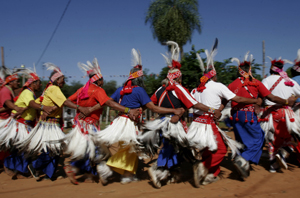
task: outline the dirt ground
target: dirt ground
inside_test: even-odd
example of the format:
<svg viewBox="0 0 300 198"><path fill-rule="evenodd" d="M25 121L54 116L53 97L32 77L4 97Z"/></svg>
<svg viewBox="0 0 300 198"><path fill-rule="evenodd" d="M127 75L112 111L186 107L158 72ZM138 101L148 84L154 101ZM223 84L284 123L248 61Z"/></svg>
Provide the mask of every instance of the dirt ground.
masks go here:
<svg viewBox="0 0 300 198"><path fill-rule="evenodd" d="M203 198L214 197L253 197L257 198L264 197L300 197L300 170L298 162L295 159L295 155L291 155L288 162L289 170L283 170L283 173L269 173L267 169L268 165L267 153L265 150L259 165L252 165L252 170L249 178L245 181L240 181L231 162L230 155L226 156L221 165L221 178L218 182L199 188L193 187L192 170L192 166L187 163L183 163L183 180L181 183L166 185L160 189L156 189L152 186L148 176L147 169L153 161L145 162L141 162L140 167L140 171L138 175L141 181L124 185L119 183L119 175L116 174L107 186L104 186L100 183L86 183L82 182L77 185L72 185L68 178L59 178L53 181L49 180L45 180L37 181L33 178L27 179L13 179L4 172L0 173L0 198L9 197L9 198L20 197L24 198L29 197L37 198L70 197L74 198L81 197L146 197L199 197ZM61 164L59 172L63 173Z"/></svg>

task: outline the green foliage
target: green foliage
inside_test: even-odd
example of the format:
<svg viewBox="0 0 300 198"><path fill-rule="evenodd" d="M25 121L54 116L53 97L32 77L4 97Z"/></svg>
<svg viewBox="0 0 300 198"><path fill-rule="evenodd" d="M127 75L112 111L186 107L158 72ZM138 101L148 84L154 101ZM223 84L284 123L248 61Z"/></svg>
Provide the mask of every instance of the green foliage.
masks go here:
<svg viewBox="0 0 300 198"><path fill-rule="evenodd" d="M201 34L200 16L198 12L198 0L156 0L150 3L147 13L145 23L150 23L153 35L153 37L161 43L171 40L177 42L180 48L188 42L186 41L191 41L192 34L195 29Z"/></svg>
<svg viewBox="0 0 300 198"><path fill-rule="evenodd" d="M201 57L206 57L203 49L198 50L196 51L192 45L192 50L189 52L184 54L183 60L181 61L182 83L183 86L190 90L198 86L203 73L200 69L199 63L196 57L196 53L199 53ZM218 81L228 86L228 85L238 77L238 70L237 66L232 64L230 60L232 58L227 58L223 62L215 61L214 64L217 74ZM148 70L146 70L144 80L146 88L147 94L152 95L161 85L161 81L166 78L169 68L165 66L157 77L155 74L148 75ZM255 78L259 80L262 79L260 75L255 72L260 69L260 65L254 63L252 66L252 73ZM201 60L203 60L204 65L206 65L206 58Z"/></svg>
<svg viewBox="0 0 300 198"><path fill-rule="evenodd" d="M114 80L110 80L112 81L104 81L103 85L103 89L105 90L107 95L110 96L116 91L117 87L117 82Z"/></svg>

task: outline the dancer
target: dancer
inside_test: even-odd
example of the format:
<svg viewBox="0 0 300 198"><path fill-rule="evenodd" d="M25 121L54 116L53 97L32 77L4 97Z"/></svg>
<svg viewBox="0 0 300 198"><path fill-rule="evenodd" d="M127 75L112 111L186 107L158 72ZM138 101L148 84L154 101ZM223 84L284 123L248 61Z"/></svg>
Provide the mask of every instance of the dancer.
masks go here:
<svg viewBox="0 0 300 198"><path fill-rule="evenodd" d="M39 120L36 126L32 130L29 135L27 139L16 146L20 151L25 153L25 155L33 158L37 157L28 167L34 178L38 180L40 179L38 173L34 170L41 170L51 179L56 170L59 158L62 148L60 143L51 144L49 141L57 140L62 139L65 135L61 129L62 125L62 108L64 105L72 108L77 109L85 114L89 114L89 109L76 105L69 100L67 100L61 91L61 89L65 83L63 74L59 68L55 65L51 63L47 63L43 64L50 70L54 70L53 71L50 76L50 81L47 85L41 97L35 100L41 104L41 110L44 106L57 107L57 109L49 114L42 112Z"/></svg>
<svg viewBox="0 0 300 198"><path fill-rule="evenodd" d="M187 130L187 126L181 120L175 124L170 122L170 117L179 119L181 117L173 116L170 114L160 114L160 118L152 122L148 122L145 127L150 131L144 134L145 137L140 137L141 141L147 144L147 139L151 140L151 133L155 136L159 135L162 139L163 146L159 153L158 160L147 170L150 176L153 184L156 188L161 188L161 181L167 181L167 183L174 183L180 181L180 172L179 167L182 160L181 151L185 150L181 148L188 147L188 142L186 134ZM170 57L163 55L169 68L170 68L167 77L168 83L165 87L161 87L152 95L151 100L156 104L162 107L174 108L178 108L182 107L187 109L192 108L201 110L205 112L209 112L218 118L222 115L218 109L211 108L196 101L185 88L181 85L182 75L180 70L181 64L178 62L180 51L178 44L172 41L168 41L167 44L173 46L174 48ZM160 145L159 141L155 143L150 143L155 146L154 153ZM161 140L158 138L155 140ZM149 152L153 154L153 151Z"/></svg>
<svg viewBox="0 0 300 198"><path fill-rule="evenodd" d="M236 157L234 161L234 165L243 180L249 176L250 172L250 163L258 164L260 158L262 153L262 149L264 144L264 132L261 128L253 105L239 104L233 101L231 103L232 108L231 115L232 115L235 138L238 142L244 143L244 149L241 150L241 154ZM253 56L251 54L248 62L248 56L249 52L247 52L244 58L244 62L240 62L238 58L232 58L232 61L236 61L238 64L238 73L239 77L231 83L228 87L230 90L238 96L249 98L257 98L258 95L263 98L267 97L266 98L276 103L284 105L287 104L292 105L295 99L291 98L287 100L281 98L273 95L263 84L252 76L251 69L251 65L253 60Z"/></svg>
<svg viewBox="0 0 300 198"><path fill-rule="evenodd" d="M200 187L200 184L205 185L215 182L219 180L220 164L224 158L227 151L227 144L230 148L232 152L231 156L233 159L242 147L243 145L233 140L223 131L217 126L212 114L198 110L194 110L194 119L189 128L187 135L190 147L195 150L202 153L202 157L201 161L197 161L193 166L195 187ZM191 95L199 102L212 108L219 109L223 98L227 100L231 100L238 103L249 104L254 104L259 101L256 99L237 96L221 83L217 82L217 74L215 69L213 60L217 50L215 45L211 52L205 51L207 57L206 62L208 63L205 71L203 62L199 54L197 54L197 58L199 61L201 70L203 71L203 75L200 80L200 85L196 88L192 90Z"/></svg>
<svg viewBox="0 0 300 198"><path fill-rule="evenodd" d="M29 133L35 124L36 114L37 114L36 110L40 110L41 106L40 104L35 103L35 92L40 90L41 86L41 82L39 78L35 72L26 69L23 73L29 76L28 80L23 86L19 96L16 97L17 99L14 105L18 107L27 108L18 119L14 118L15 116L13 115L5 121L6 125L0 128L0 147L5 150L10 150L12 151L11 155L5 158L4 163L5 168L15 172L14 173L13 178L22 178L24 174L28 173L28 167L27 169L29 159L25 159L23 154L18 154L18 150L14 146L20 143L27 138ZM47 113L51 113L51 111L55 110L55 107L50 107L44 106L43 110ZM11 114L17 113L14 109Z"/></svg>
<svg viewBox="0 0 300 198"><path fill-rule="evenodd" d="M139 144L137 137L139 133L139 129L137 125L138 119L135 121L130 120L127 114L120 113L118 117L114 119L110 126L96 134L96 141L101 145L109 146L119 142L120 148L116 154L109 158L106 164L103 160L97 167L100 178L103 184L107 183L107 178L112 174L112 170L120 174L121 174L121 183L124 184L137 180L135 175L137 170L138 163L137 148ZM144 89L143 78L142 63L140 54L134 49L132 49L133 63L134 68L130 70L130 75L123 87L118 88L115 93L111 97L115 101L120 103L120 104L129 108L147 108L155 112L165 114L173 114L181 116L185 110L181 109L164 108L156 106L152 102Z"/></svg>
<svg viewBox="0 0 300 198"><path fill-rule="evenodd" d="M94 175L97 175L96 164L102 160L107 158L110 154L109 150L104 147L97 149L92 139L92 135L98 131L100 131L100 124L99 120L102 113L102 107L106 105L114 109L124 113L128 113L128 115L132 120L139 115L139 111L135 109L129 109L117 103L107 96L105 91L102 87L103 83L103 77L101 73L100 67L96 58L95 57L92 63L87 60L87 64L78 63L79 68L83 70L88 75L90 79L85 86L81 88L69 98L73 103L86 107L92 107L91 114L83 118L79 119L79 113L78 111L74 119L75 123L72 130L64 138L58 141L63 143L65 148L64 151L65 154L70 154L71 164L65 165L64 169L72 184L78 184L78 183L75 177L78 172L87 173L87 179L94 181Z"/></svg>
<svg viewBox="0 0 300 198"><path fill-rule="evenodd" d="M5 69L6 77L5 75L5 80L1 87L0 94L1 95L0 100L0 110L1 108L0 117L0 128L4 127L6 124L7 119L9 118L12 110L16 110L19 114L22 114L25 110L25 108L19 107L15 105L14 104L14 96L15 98L14 91L19 88L18 78L19 79L17 74L16 73L12 73L9 69ZM9 156L9 152L0 151L0 164L3 164L4 159L8 156ZM7 174L12 176L15 173L4 168Z"/></svg>
<svg viewBox="0 0 300 198"><path fill-rule="evenodd" d="M288 169L285 159L288 156L284 155L284 148L289 149L288 145L294 144L295 147L297 144L296 142L300 140L300 120L299 116L296 116L290 106L292 105L288 103L288 101L284 104L278 105L271 101L265 99L265 106L264 112L262 116L263 122L261 122L262 129L266 132L266 136L268 143L269 149L269 153L270 167L269 171L273 173L279 171L280 171L280 166L285 169ZM284 59L279 58L276 60L269 57L271 61L270 76L264 79L262 82L269 91L274 95L285 99L290 97L294 95L298 97L300 96L300 87L298 83L288 77L286 72L283 71L284 64L287 63L293 64L289 61Z"/></svg>

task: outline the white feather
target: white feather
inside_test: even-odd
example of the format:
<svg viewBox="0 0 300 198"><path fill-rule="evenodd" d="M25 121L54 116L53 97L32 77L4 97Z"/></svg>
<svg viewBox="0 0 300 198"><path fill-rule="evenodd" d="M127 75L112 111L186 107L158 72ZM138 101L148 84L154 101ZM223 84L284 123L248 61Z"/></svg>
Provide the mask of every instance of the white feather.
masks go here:
<svg viewBox="0 0 300 198"><path fill-rule="evenodd" d="M196 53L197 59L198 59L200 68L203 73L205 71L204 64L202 60L202 59L198 53Z"/></svg>
<svg viewBox="0 0 300 198"><path fill-rule="evenodd" d="M295 64L291 61L286 59L283 59L284 63L284 64L288 63L291 64Z"/></svg>
<svg viewBox="0 0 300 198"><path fill-rule="evenodd" d="M132 55L132 66L136 66L139 65L139 55L137 51L133 48L131 53Z"/></svg>
<svg viewBox="0 0 300 198"><path fill-rule="evenodd" d="M239 59L234 57L235 58L231 58L231 62L232 62L236 61L239 66L240 64L240 60Z"/></svg>
<svg viewBox="0 0 300 198"><path fill-rule="evenodd" d="M251 65L253 61L253 55L251 53L249 59L250 65Z"/></svg>
<svg viewBox="0 0 300 198"><path fill-rule="evenodd" d="M244 61L247 61L248 57L250 51L249 51L245 54L244 59Z"/></svg>
<svg viewBox="0 0 300 198"><path fill-rule="evenodd" d="M271 60L269 61L273 61L273 60L270 56L266 56Z"/></svg>
<svg viewBox="0 0 300 198"><path fill-rule="evenodd" d="M161 53L161 54L164 58L166 63L168 66L172 65L172 63L170 59L168 59L170 58L165 55Z"/></svg>
<svg viewBox="0 0 300 198"><path fill-rule="evenodd" d="M300 61L300 49L298 49L297 53L297 57L295 62L296 62Z"/></svg>

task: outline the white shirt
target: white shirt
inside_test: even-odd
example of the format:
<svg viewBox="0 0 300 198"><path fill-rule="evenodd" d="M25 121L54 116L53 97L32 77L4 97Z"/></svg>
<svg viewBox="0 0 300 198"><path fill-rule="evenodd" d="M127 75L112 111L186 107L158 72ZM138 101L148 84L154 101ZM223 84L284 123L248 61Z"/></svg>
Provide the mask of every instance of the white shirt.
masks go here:
<svg viewBox="0 0 300 198"><path fill-rule="evenodd" d="M280 82L271 93L276 96L280 97L284 99L287 99L293 94L297 96L300 96L300 88L299 84L295 81L291 79L290 79L294 84L294 86L293 87L289 86L287 86L284 84L285 80L283 78ZM270 75L270 76L262 80L262 82L265 86L266 88L270 90L273 85L280 77L279 75ZM268 106L272 105L276 105L276 103L274 103L266 99L264 103Z"/></svg>
<svg viewBox="0 0 300 198"><path fill-rule="evenodd" d="M191 94L198 102L210 107L217 109L219 108L221 104L222 98L225 98L226 100L230 100L236 96L233 92L229 90L226 86L221 83L210 80L211 81L207 82L205 86L206 88L202 93L197 91L197 89L192 90ZM194 109L194 113L197 114L201 115L204 112L197 109Z"/></svg>

